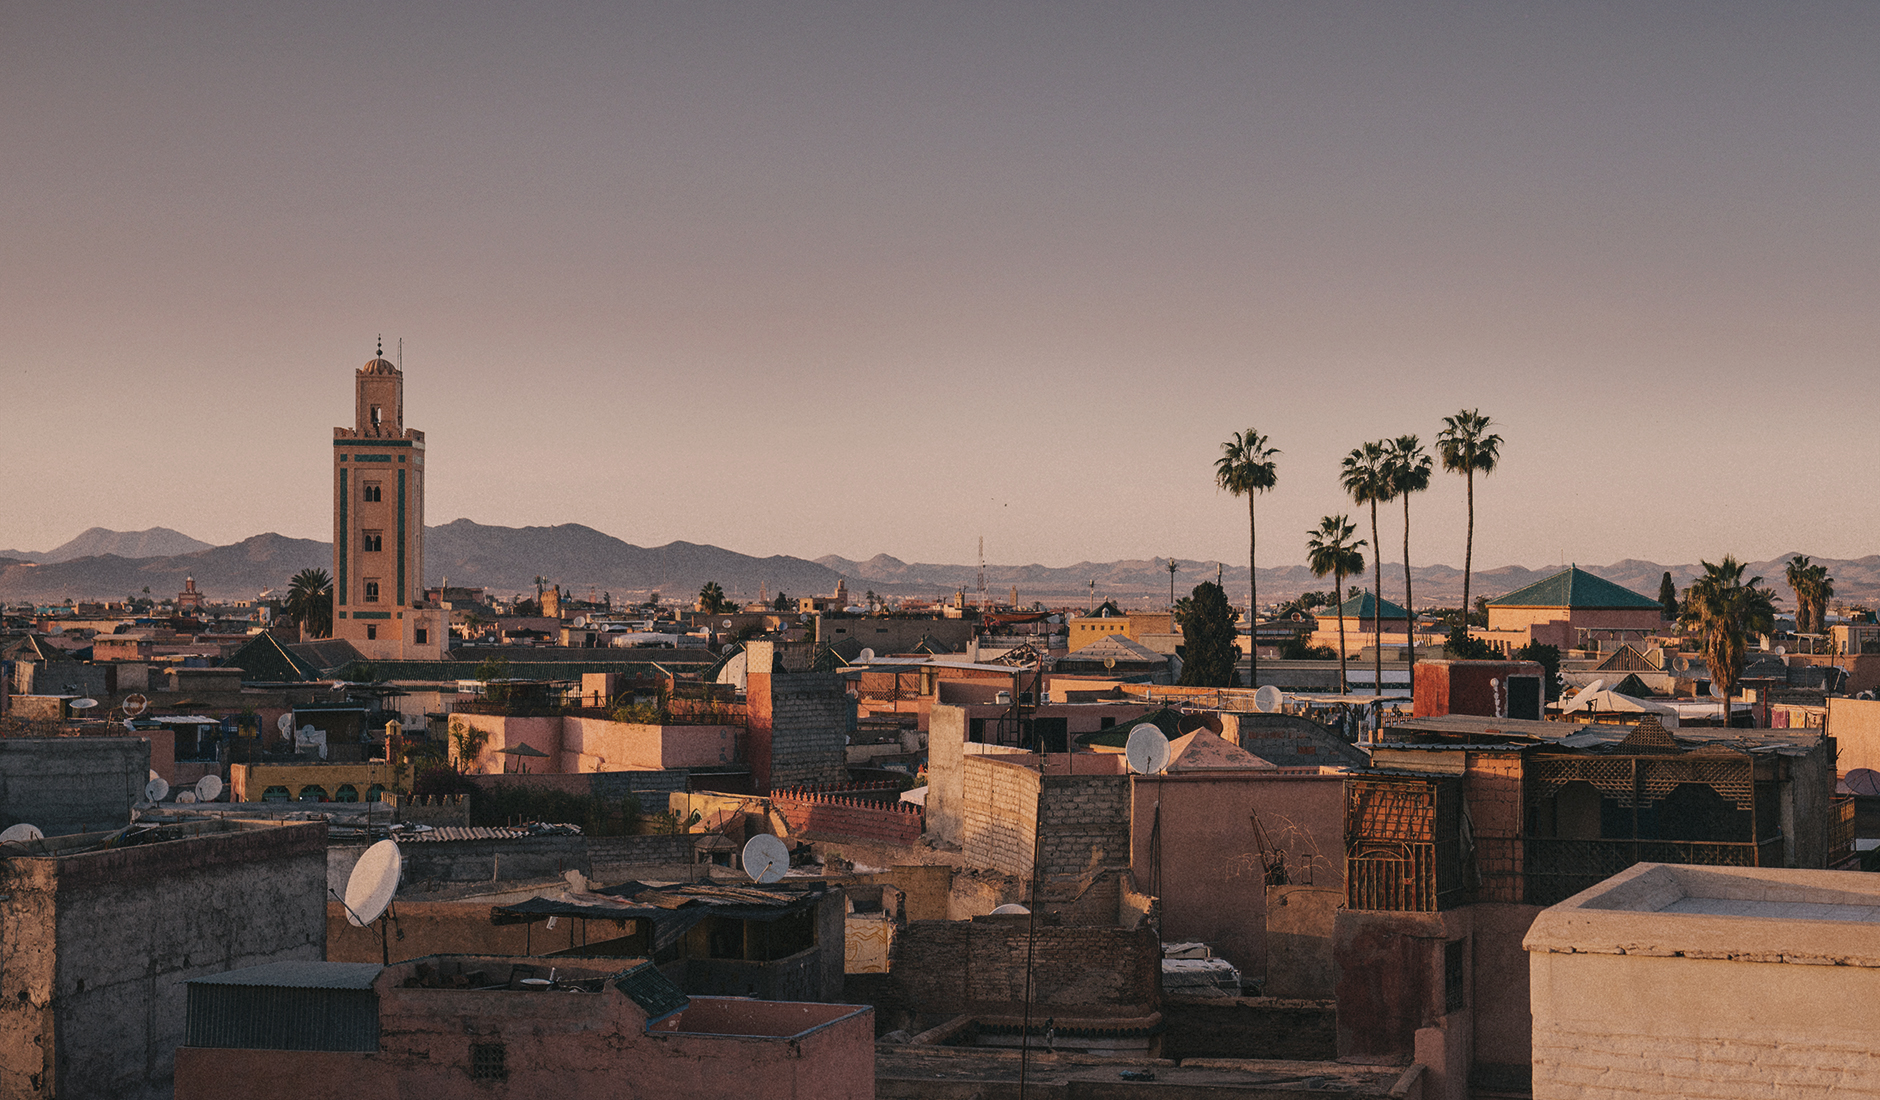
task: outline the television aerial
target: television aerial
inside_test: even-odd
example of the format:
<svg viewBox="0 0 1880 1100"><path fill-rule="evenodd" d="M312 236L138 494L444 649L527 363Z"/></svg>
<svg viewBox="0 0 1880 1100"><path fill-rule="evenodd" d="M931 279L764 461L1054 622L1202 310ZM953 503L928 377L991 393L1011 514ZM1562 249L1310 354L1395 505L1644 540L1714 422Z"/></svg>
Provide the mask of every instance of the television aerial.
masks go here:
<svg viewBox="0 0 1880 1100"><path fill-rule="evenodd" d="M1596 679L1575 693L1565 704L1562 708L1563 711L1573 711L1587 706L1592 696L1604 687L1604 679Z"/></svg>
<svg viewBox="0 0 1880 1100"><path fill-rule="evenodd" d="M858 663L866 664L874 661L876 656L875 651L871 648L863 648L858 654L857 659Z"/></svg>
<svg viewBox="0 0 1880 1100"><path fill-rule="evenodd" d="M75 711L85 711L94 708L98 706L98 700L86 697L73 700L69 705Z"/></svg>
<svg viewBox="0 0 1880 1100"><path fill-rule="evenodd" d="M133 693L125 698L121 705L122 710L126 717L135 717L143 713L148 707L148 698L140 693Z"/></svg>
<svg viewBox="0 0 1880 1100"><path fill-rule="evenodd" d="M149 780L144 789L145 799L151 803L161 802L167 797L170 791L170 787L166 780L159 776Z"/></svg>
<svg viewBox="0 0 1880 1100"><path fill-rule="evenodd" d="M1031 912L1026 906L1016 903L1006 903L994 908L989 915L1027 915Z"/></svg>
<svg viewBox="0 0 1880 1100"><path fill-rule="evenodd" d="M1256 690L1253 701L1256 709L1263 713L1273 713L1279 711L1284 701L1283 693L1277 688L1271 685L1265 685Z"/></svg>
<svg viewBox="0 0 1880 1100"><path fill-rule="evenodd" d="M174 801L178 804L193 804L197 801L197 797L193 789L187 789L177 793Z"/></svg>
<svg viewBox="0 0 1880 1100"><path fill-rule="evenodd" d="M1868 797L1880 796L1880 772L1865 767L1849 770L1843 781L1849 792L1857 796ZM0 840L4 840L6 835L0 832Z"/></svg>
<svg viewBox="0 0 1880 1100"><path fill-rule="evenodd" d="M1159 728L1150 723L1141 723L1131 729L1127 738L1125 754L1130 771L1136 774L1158 774L1167 766L1169 758L1168 740Z"/></svg>
<svg viewBox="0 0 1880 1100"><path fill-rule="evenodd" d="M37 826L27 823L18 823L0 831L0 843L21 843L36 840L43 839L44 834Z"/></svg>
<svg viewBox="0 0 1880 1100"><path fill-rule="evenodd" d="M789 853L782 841L777 837L767 834L759 834L752 837L743 848L741 859L744 872L756 883L771 883L781 880L789 868Z"/></svg>
<svg viewBox="0 0 1880 1100"><path fill-rule="evenodd" d="M211 774L200 778L195 786L195 792L196 800L200 802L214 802L221 795L224 785L219 776Z"/></svg>
<svg viewBox="0 0 1880 1100"><path fill-rule="evenodd" d="M402 856L396 842L386 839L374 844L362 855L350 874L341 903L346 910L349 923L357 927L369 927L386 913L397 890L402 870ZM382 923L378 930L381 946L382 962L389 966L389 946Z"/></svg>
<svg viewBox="0 0 1880 1100"><path fill-rule="evenodd" d="M277 728L281 734L291 736L294 729L293 721L293 716L291 712L284 712L277 720Z"/></svg>

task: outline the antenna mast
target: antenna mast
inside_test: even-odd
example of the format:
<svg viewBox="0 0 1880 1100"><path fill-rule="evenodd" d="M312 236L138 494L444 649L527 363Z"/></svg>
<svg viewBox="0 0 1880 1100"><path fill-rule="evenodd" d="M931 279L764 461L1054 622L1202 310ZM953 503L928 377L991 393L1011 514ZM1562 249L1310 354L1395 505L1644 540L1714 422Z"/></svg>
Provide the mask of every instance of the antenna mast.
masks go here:
<svg viewBox="0 0 1880 1100"><path fill-rule="evenodd" d="M397 367L401 374L403 370L402 342L402 336L398 338L397 351Z"/></svg>
<svg viewBox="0 0 1880 1100"><path fill-rule="evenodd" d="M986 583L985 570L984 539L982 534L979 538L979 554L977 584L980 608L983 613L986 609L988 600Z"/></svg>

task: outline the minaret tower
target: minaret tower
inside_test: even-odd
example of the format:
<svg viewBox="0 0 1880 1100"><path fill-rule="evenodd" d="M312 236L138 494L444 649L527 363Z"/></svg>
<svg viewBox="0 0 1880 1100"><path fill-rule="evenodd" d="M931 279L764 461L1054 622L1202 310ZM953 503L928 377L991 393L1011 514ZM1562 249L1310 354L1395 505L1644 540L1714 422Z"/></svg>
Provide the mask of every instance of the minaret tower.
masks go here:
<svg viewBox="0 0 1880 1100"><path fill-rule="evenodd" d="M355 427L334 429L334 638L348 641L368 660L437 660L443 657L445 644L443 615L423 600L424 466L424 433L403 427L403 373L383 356L381 339L378 354L355 373Z"/></svg>

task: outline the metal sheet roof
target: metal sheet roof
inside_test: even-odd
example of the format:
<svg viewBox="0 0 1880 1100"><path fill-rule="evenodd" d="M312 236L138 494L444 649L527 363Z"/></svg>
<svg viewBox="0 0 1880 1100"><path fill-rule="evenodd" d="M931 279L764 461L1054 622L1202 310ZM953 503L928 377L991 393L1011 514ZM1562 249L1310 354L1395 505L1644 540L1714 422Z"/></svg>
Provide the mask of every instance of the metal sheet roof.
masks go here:
<svg viewBox="0 0 1880 1100"><path fill-rule="evenodd" d="M193 979L187 984L281 988L370 989L383 968L380 964L315 961L286 961L265 964Z"/></svg>

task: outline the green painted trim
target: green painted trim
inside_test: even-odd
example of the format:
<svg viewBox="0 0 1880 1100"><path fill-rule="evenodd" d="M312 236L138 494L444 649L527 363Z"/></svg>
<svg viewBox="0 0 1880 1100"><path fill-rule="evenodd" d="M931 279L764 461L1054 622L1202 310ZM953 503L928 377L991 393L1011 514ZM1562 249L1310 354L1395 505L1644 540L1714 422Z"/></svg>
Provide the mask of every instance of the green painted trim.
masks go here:
<svg viewBox="0 0 1880 1100"><path fill-rule="evenodd" d="M387 612L355 612L351 615L353 619L391 619L391 613Z"/></svg>
<svg viewBox="0 0 1880 1100"><path fill-rule="evenodd" d="M388 454L356 454L353 460L357 462L388 463L392 462L392 456Z"/></svg>
<svg viewBox="0 0 1880 1100"><path fill-rule="evenodd" d="M398 472L397 507L397 531L398 545L397 552L396 605L401 607L406 604L407 514L407 471L401 468Z"/></svg>
<svg viewBox="0 0 1880 1100"><path fill-rule="evenodd" d="M352 438L334 439L334 446L361 447L413 447L415 442L408 440L395 440L363 439L356 437Z"/></svg>
<svg viewBox="0 0 1880 1100"><path fill-rule="evenodd" d="M335 588L337 602L340 607L347 606L348 578L348 562L347 547L349 542L348 513L348 472L346 467L341 467L338 472L339 479L338 490L338 524L339 532L335 547L337 580ZM345 618L344 613L340 613L339 618Z"/></svg>

